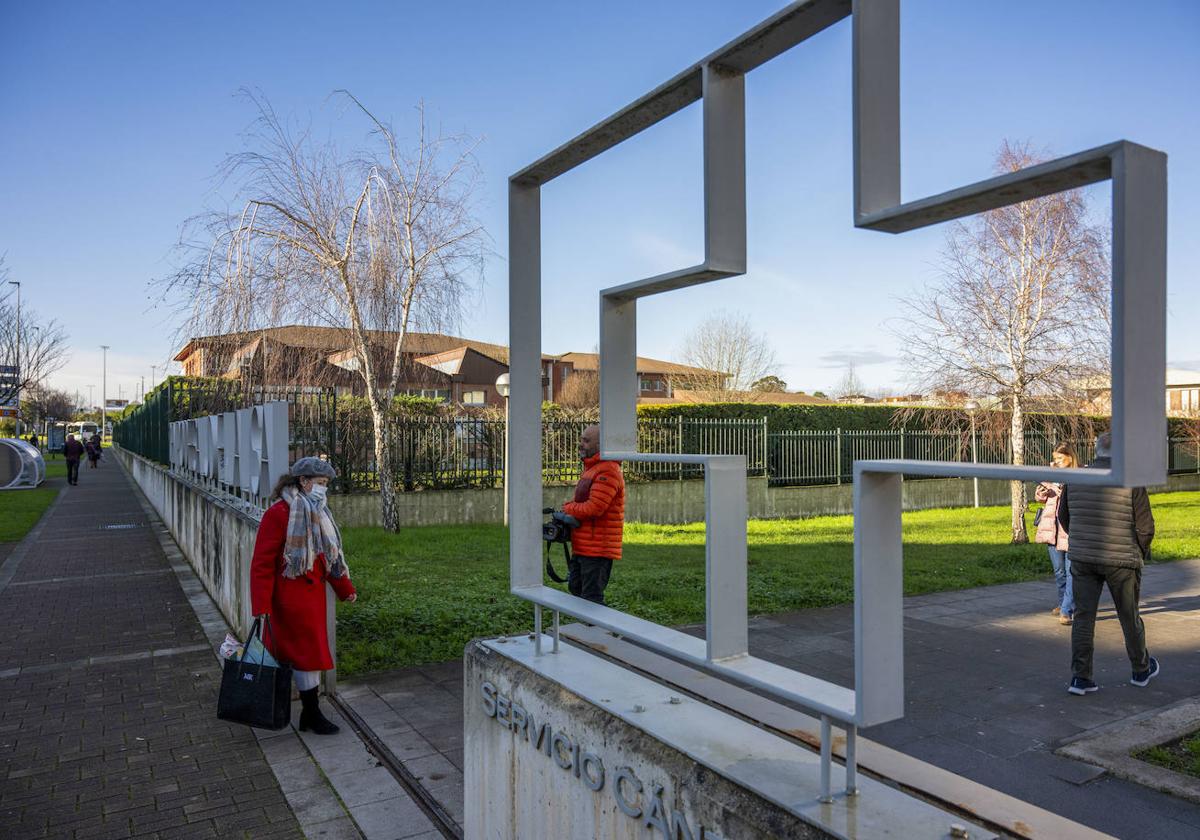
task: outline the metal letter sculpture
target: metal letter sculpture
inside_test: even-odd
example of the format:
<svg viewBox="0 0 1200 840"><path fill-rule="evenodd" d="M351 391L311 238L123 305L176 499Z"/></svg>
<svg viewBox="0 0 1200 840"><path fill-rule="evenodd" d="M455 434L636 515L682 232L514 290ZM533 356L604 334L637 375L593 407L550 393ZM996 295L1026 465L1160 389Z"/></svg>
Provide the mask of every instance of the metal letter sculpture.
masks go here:
<svg viewBox="0 0 1200 840"><path fill-rule="evenodd" d="M252 497L262 497L270 491L274 481L288 470L289 444L288 417L288 402L275 401L233 412L173 422L170 427L169 445L172 468L233 492L239 491Z"/></svg>
<svg viewBox="0 0 1200 840"><path fill-rule="evenodd" d="M1124 140L912 202L901 203L899 128L899 0L806 0L791 5L597 125L511 177L509 214L511 391L509 465L511 592L535 603L535 631L541 644L541 607L553 609L556 647L559 612L566 612L734 682L756 688L816 712L822 719L823 798L828 798L831 719L847 730L846 788L854 791L854 738L857 728L900 718L904 710L902 592L901 476L907 474L1053 481L1124 487L1165 483L1166 471L1164 394L1166 359L1166 155ZM849 15L853 15L854 225L897 234L1105 180L1112 179L1112 467L1106 470L899 460L857 461L854 468L855 689L849 689L748 655L746 560L746 489L744 456L638 453L636 429L636 306L639 298L746 273L746 235L744 75ZM699 463L706 469L706 638L702 640L544 586L540 559L541 457L541 364L540 187L699 99L703 101L704 263L600 291L601 451L607 460Z"/></svg>

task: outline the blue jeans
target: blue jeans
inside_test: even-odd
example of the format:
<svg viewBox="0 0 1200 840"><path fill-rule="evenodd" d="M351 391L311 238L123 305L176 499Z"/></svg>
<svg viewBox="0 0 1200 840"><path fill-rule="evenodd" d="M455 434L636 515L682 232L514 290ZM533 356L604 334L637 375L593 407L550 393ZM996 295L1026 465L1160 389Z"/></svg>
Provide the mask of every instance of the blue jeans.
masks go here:
<svg viewBox="0 0 1200 840"><path fill-rule="evenodd" d="M1053 546L1047 546L1053 568L1057 586L1060 610L1063 615L1072 616L1075 610L1073 590L1070 572L1071 568L1068 553L1060 550Z"/></svg>

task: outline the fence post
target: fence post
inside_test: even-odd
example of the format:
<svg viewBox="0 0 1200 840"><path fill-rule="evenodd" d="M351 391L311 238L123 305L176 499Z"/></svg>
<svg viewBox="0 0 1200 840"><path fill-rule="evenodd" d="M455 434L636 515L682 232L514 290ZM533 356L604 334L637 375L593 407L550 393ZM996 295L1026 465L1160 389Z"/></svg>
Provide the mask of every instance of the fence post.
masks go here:
<svg viewBox="0 0 1200 840"><path fill-rule="evenodd" d="M839 486L842 482L842 428L837 426L836 433L836 481Z"/></svg>
<svg viewBox="0 0 1200 840"><path fill-rule="evenodd" d="M676 418L677 424L677 442L676 446L677 454L683 454L683 416L678 414ZM683 471L685 466L681 463L676 464L677 476L677 480L682 481L684 476Z"/></svg>
<svg viewBox="0 0 1200 840"><path fill-rule="evenodd" d="M762 475L767 476L769 472L768 461L768 421L765 415L761 419L761 453Z"/></svg>
<svg viewBox="0 0 1200 840"><path fill-rule="evenodd" d="M902 460L906 458L905 449L905 427L902 426L899 430L900 454L900 459Z"/></svg>

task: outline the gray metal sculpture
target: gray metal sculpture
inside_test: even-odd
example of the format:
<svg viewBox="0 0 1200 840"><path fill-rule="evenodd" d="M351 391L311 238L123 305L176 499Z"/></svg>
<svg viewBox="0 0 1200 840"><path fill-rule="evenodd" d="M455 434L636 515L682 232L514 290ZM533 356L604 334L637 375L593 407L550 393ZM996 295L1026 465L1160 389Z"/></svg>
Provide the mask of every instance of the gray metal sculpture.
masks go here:
<svg viewBox="0 0 1200 840"><path fill-rule="evenodd" d="M734 682L759 689L818 713L822 720L822 791L829 798L831 722L839 722L847 731L846 791L855 791L855 730L904 716L902 591L901 474L1057 481L1120 486L1155 485L1166 481L1165 425L1166 155L1125 140L912 202L901 203L899 124L899 0L806 0L791 5L597 125L510 177L509 223L511 387L508 501L511 514L510 567L512 593L535 603L535 627L540 644L542 607L554 610L554 650L558 649L559 612L566 612ZM855 689L849 689L748 655L745 458L637 452L636 428L636 311L638 299L746 272L745 130L744 75L851 14L853 26L854 225L872 230L899 233L1109 179L1113 180L1112 378L1114 446L1111 470L1054 470L1043 467L916 461L862 461L855 463ZM703 464L706 484L706 638L702 640L544 586L540 559L541 457L541 255L540 187L699 99L703 101L704 263L600 291L601 450L605 459Z"/></svg>

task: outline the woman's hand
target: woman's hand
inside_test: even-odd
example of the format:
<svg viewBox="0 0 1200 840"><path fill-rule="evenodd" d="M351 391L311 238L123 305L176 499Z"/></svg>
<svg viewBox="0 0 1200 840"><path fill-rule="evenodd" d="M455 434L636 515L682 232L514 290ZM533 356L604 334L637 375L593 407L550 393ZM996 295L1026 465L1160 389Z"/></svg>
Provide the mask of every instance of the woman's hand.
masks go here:
<svg viewBox="0 0 1200 840"><path fill-rule="evenodd" d="M348 596L349 597L345 600L349 603L354 603L357 599L357 593L355 592Z"/></svg>

